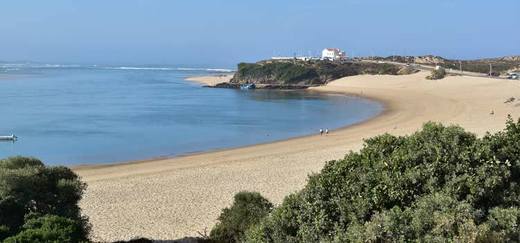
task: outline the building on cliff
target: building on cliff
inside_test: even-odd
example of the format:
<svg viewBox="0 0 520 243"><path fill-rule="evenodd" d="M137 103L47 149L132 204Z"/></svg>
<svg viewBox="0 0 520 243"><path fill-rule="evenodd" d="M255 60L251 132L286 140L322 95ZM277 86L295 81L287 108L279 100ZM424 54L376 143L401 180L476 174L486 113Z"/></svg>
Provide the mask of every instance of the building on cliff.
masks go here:
<svg viewBox="0 0 520 243"><path fill-rule="evenodd" d="M324 60L328 60L332 61L343 60L347 57L345 52L338 48L326 48L322 51L322 55L321 59Z"/></svg>

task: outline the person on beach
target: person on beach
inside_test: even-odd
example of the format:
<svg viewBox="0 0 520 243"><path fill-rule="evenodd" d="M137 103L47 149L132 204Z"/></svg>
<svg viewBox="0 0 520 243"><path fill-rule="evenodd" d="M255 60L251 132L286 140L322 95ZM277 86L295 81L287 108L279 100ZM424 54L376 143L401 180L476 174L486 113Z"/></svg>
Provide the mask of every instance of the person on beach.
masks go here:
<svg viewBox="0 0 520 243"><path fill-rule="evenodd" d="M329 134L329 130L327 129L325 129L325 134L328 135Z"/></svg>
<svg viewBox="0 0 520 243"><path fill-rule="evenodd" d="M320 136L323 135L323 131L324 133L323 129L320 129L319 132L320 132Z"/></svg>

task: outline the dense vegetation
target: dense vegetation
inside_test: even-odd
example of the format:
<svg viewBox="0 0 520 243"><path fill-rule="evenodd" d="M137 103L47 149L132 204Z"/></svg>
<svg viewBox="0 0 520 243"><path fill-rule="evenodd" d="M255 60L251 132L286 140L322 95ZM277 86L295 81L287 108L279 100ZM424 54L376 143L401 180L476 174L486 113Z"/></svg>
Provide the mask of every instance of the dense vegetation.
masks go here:
<svg viewBox="0 0 520 243"><path fill-rule="evenodd" d="M416 63L430 65L439 65L447 69L459 70L462 66L463 71L466 71L489 74L490 70L490 63L492 67L492 74L495 75L503 74L510 70L520 70L520 57L517 56L494 58L471 60L460 60L448 59L437 56L391 56L387 57L373 57L370 59L392 61L403 63Z"/></svg>
<svg viewBox="0 0 520 243"><path fill-rule="evenodd" d="M273 62L264 64L252 63L242 63L238 64L238 70L231 82L246 83L260 83L264 84L273 83L296 84L302 81L311 84L319 81L319 76L315 69L305 65L301 65L285 62Z"/></svg>
<svg viewBox="0 0 520 243"><path fill-rule="evenodd" d="M520 61L513 59L496 58L498 59L467 60L446 60L441 66L445 67L443 68L458 70L462 64L463 71L466 71L490 74L490 70L493 76L498 76L505 73L510 70L520 69ZM491 69L489 68L491 63Z"/></svg>
<svg viewBox="0 0 520 243"><path fill-rule="evenodd" d="M510 119L505 130L479 138L457 126L445 126L435 123L426 123L422 130L408 136L381 135L367 140L361 152L350 152L344 159L328 162L321 172L310 177L304 189L286 197L283 203L266 216L260 219L262 214L255 214L258 222L247 229L244 240L241 232L222 241L233 242L241 241L252 242L410 242L520 242L520 120L514 122ZM246 209L233 216L232 223L221 220L217 228L225 224L235 225L247 218L247 222L254 222ZM264 201L258 196L258 202L250 202L253 206Z"/></svg>
<svg viewBox="0 0 520 243"><path fill-rule="evenodd" d="M0 160L0 241L11 242L82 242L87 241L89 226L87 219L80 214L80 209L77 204L81 198L86 186L71 170L65 167L47 167L40 161L33 158L14 157Z"/></svg>
<svg viewBox="0 0 520 243"><path fill-rule="evenodd" d="M217 242L240 242L244 240L244 235L247 229L253 225L258 224L260 220L266 216L271 212L273 205L266 199L262 197L259 193L253 192L240 192L235 195L233 205L229 208L225 208L219 218L219 223L211 230L210 237Z"/></svg>
<svg viewBox="0 0 520 243"><path fill-rule="evenodd" d="M343 77L364 74L387 74L396 75L399 73L400 67L390 64L369 63L355 62L340 62L318 61L265 61L256 63L239 63L237 72L230 83L247 83L279 85L309 86L325 84L326 82Z"/></svg>

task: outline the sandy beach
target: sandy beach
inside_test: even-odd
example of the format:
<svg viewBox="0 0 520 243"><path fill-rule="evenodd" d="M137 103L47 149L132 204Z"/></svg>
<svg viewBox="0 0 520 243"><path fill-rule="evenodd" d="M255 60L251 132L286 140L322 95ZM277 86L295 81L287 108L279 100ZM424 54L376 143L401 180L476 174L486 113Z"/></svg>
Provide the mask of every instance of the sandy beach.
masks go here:
<svg viewBox="0 0 520 243"><path fill-rule="evenodd" d="M230 74L224 74L209 76L201 76L189 77L185 79L191 81L193 82L196 82L203 85L213 86L220 83L227 82L232 78L234 74L232 73L228 73Z"/></svg>
<svg viewBox="0 0 520 243"><path fill-rule="evenodd" d="M479 135L503 129L508 113L517 119L520 115L520 81L460 76L452 76L436 81L426 80L427 72L421 72L412 75L400 76L364 75L344 78L334 81L323 87L312 88L309 92L330 92L362 96L384 102L386 109L382 114L365 122L331 132L328 136L309 136L271 143L179 157L105 166L87 166L74 169L89 186L81 205L84 214L88 216L93 226L92 241L107 241L127 239L139 236L160 240L169 240L190 236L197 236L197 231L211 230L222 208L231 204L234 193L244 190L258 191L276 204L280 203L285 195L303 188L308 174L320 171L326 161L341 158L349 151L361 149L363 139L387 132L396 135L410 134L420 128L424 122L433 121L449 124L458 124ZM210 85L226 81L230 76L190 78L190 80ZM514 102L503 103L511 97L517 98Z"/></svg>

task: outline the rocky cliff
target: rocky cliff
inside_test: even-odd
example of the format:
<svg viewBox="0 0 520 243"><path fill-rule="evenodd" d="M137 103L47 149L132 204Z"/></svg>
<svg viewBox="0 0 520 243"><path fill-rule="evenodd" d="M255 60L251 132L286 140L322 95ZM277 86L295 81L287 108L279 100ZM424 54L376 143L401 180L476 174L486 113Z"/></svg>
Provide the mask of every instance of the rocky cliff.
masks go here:
<svg viewBox="0 0 520 243"><path fill-rule="evenodd" d="M401 69L399 66L391 64L368 63L360 62L339 62L317 61L277 61L270 60L254 63L242 63L238 65L237 71L230 82L231 85L236 84L254 83L261 87L265 86L276 87L305 87L321 85L333 80L344 77L362 74L385 74L398 75Z"/></svg>

